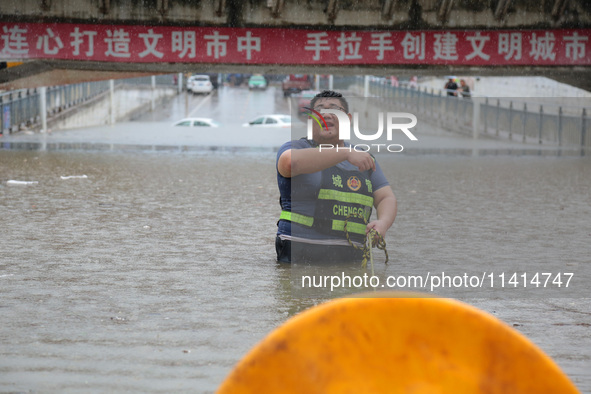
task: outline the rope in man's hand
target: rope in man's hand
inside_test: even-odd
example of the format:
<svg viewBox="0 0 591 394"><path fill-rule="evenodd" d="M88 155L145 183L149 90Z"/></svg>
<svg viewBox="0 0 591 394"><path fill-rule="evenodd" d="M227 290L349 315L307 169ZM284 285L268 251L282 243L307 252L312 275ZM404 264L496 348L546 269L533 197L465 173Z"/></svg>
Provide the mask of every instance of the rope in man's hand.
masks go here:
<svg viewBox="0 0 591 394"><path fill-rule="evenodd" d="M362 219L367 226L367 220L362 213L355 214L351 213L346 218L344 222L344 230L346 238L349 244L356 249L363 251L363 255L362 268L366 268L368 259L371 261L372 271L373 276L373 257L371 251L371 247L376 247L384 251L386 257L385 264L387 264L389 260L388 253L386 249L386 244L385 240L382 235L378 231L371 229L366 235L365 241L363 243L363 248L356 245L350 240L349 233L347 227L349 219L353 216L356 216ZM375 239L377 234L378 237L377 242Z"/></svg>

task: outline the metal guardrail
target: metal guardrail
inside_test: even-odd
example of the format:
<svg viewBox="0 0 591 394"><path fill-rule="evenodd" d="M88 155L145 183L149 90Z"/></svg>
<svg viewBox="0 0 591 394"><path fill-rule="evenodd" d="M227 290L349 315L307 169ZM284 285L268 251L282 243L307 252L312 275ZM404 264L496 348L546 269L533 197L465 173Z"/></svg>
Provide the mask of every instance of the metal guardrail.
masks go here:
<svg viewBox="0 0 591 394"><path fill-rule="evenodd" d="M511 101L503 103L501 99L491 100L487 97L481 105L481 117L482 133L486 135L502 136L511 139L527 142L536 142L540 144L552 144L560 146L578 145L582 147L591 147L591 141L588 137L591 130L591 121L587 108L576 106L569 107L559 106L549 103L532 103Z"/></svg>
<svg viewBox="0 0 591 394"><path fill-rule="evenodd" d="M471 98L448 96L442 91L430 90L418 87L396 86L370 81L369 86L369 95L390 99L402 98L397 102L410 110L427 122L449 131L472 135L476 127L479 136L495 137L524 142L561 146L570 146L591 147L591 99L525 98L497 98L475 97ZM564 101L574 101L568 105L564 105ZM361 81L357 80L358 88ZM585 105L581 106L581 99Z"/></svg>
<svg viewBox="0 0 591 394"><path fill-rule="evenodd" d="M41 119L40 96L40 89L22 89L0 93L0 134L7 134L37 124ZM109 81L100 81L96 82L87 82L69 85L47 87L46 94L46 110L48 116L53 116L71 107L84 103L109 90ZM150 87L152 83L152 76L117 80L115 85L127 84ZM171 86L174 82L174 75L159 75L155 77L156 86Z"/></svg>
<svg viewBox="0 0 591 394"><path fill-rule="evenodd" d="M154 76L155 78L155 82L157 86L168 86L175 85L176 81L175 76L179 74L166 74L164 75L158 75ZM152 82L152 76L148 76L144 77L140 77L128 79L118 80L126 84L136 85L143 86L151 86Z"/></svg>

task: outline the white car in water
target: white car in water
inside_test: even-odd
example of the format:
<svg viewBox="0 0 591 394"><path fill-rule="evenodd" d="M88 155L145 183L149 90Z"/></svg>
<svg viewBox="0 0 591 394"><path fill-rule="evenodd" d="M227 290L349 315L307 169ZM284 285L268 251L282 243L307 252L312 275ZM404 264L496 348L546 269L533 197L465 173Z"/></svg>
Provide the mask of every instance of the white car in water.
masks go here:
<svg viewBox="0 0 591 394"><path fill-rule="evenodd" d="M262 127L280 127L287 128L291 127L291 116L287 115L279 114L270 114L268 115L261 115L255 118L249 122L243 124L243 127L251 127L255 126Z"/></svg>
<svg viewBox="0 0 591 394"><path fill-rule="evenodd" d="M203 93L207 94L212 92L214 88L213 84L212 84L209 75L194 75L189 77L187 81L187 90L194 94Z"/></svg>
<svg viewBox="0 0 591 394"><path fill-rule="evenodd" d="M190 127L220 127L220 124L214 120L210 118L185 118L174 123L173 126Z"/></svg>

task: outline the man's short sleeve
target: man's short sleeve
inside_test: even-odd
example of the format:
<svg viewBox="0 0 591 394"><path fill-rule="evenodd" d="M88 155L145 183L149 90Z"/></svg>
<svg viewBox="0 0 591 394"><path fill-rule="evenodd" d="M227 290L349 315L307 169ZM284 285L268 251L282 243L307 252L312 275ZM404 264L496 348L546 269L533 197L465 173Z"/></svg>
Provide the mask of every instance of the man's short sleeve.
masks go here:
<svg viewBox="0 0 591 394"><path fill-rule="evenodd" d="M370 179L372 183L372 187L374 191L375 191L385 186L389 186L389 183L382 170L377 160L376 159L375 165L376 163L376 170L371 174Z"/></svg>
<svg viewBox="0 0 591 394"><path fill-rule="evenodd" d="M276 159L276 165L278 161L280 156L286 151L290 149L291 149L291 141L289 141L285 143L279 148Z"/></svg>
<svg viewBox="0 0 591 394"><path fill-rule="evenodd" d="M278 161L280 156L286 151L292 149L299 149L308 148L310 147L309 143L304 140L293 140L285 143L279 148L276 159L276 165Z"/></svg>

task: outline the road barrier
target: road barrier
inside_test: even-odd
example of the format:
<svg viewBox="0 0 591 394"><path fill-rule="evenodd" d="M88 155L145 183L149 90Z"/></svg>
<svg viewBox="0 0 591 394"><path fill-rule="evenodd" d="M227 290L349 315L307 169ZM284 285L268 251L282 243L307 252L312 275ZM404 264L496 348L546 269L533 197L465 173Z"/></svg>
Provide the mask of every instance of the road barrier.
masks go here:
<svg viewBox="0 0 591 394"><path fill-rule="evenodd" d="M40 125L41 119L41 94L42 88L34 88L32 89L22 89L0 93L0 134L9 134L20 130L32 129ZM108 93L110 89L109 81L100 81L96 82L87 82L69 85L46 87L46 111L47 117L54 117L71 108L90 102L100 96ZM115 80L115 87L133 86L135 88L152 88L152 76ZM156 86L163 86L172 87L174 83L173 75L159 75L154 78Z"/></svg>
<svg viewBox="0 0 591 394"><path fill-rule="evenodd" d="M414 113L422 121L448 131L480 137L496 138L547 145L570 147L579 146L585 148L591 147L591 121L590 117L591 105L591 98L562 98L546 97L524 98L504 98L448 96L443 90L437 91L416 86L410 87L407 83L392 87L388 80L369 80L368 96L383 98L384 109L393 107ZM363 78L357 78L353 87L359 94L365 90Z"/></svg>

